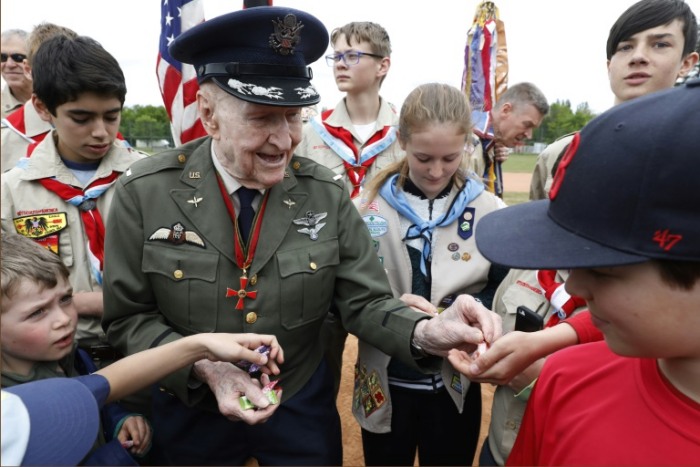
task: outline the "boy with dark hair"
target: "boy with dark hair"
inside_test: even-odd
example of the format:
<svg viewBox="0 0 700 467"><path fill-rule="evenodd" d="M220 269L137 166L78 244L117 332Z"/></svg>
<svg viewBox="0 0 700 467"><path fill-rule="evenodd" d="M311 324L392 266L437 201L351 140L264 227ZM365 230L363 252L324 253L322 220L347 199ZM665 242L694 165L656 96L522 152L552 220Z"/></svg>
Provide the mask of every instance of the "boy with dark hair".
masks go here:
<svg viewBox="0 0 700 467"><path fill-rule="evenodd" d="M593 322L603 334L606 342L594 342L559 351L548 358L533 389L517 439L507 463L511 465L694 464L700 459L700 346L700 209L696 201L697 181L694 159L700 140L697 130L697 110L700 106L700 80L690 80L684 87L654 93L617 106L592 121L574 138L560 164L548 199L521 204L486 216L475 234L479 250L493 262L523 269L572 269L566 283L567 292L585 298ZM473 374L473 362L465 353L451 352L450 361L466 374Z"/></svg>
<svg viewBox="0 0 700 467"><path fill-rule="evenodd" d="M82 36L70 37L60 34L49 39L40 46L33 60L34 90L32 101L41 118L54 126L50 136L31 148L31 154L10 171L2 174L2 229L6 232L18 233L32 239L59 255L71 273L71 283L75 291L74 303L80 317L77 336L79 343L94 358L104 362L118 357L104 342L104 333L100 325L103 308L101 285L103 263L104 227L112 197L112 187L118 176L143 155L127 147L116 137L126 93L124 75L116 60L95 40Z"/></svg>
<svg viewBox="0 0 700 467"><path fill-rule="evenodd" d="M698 53L694 50L698 39L698 29L696 17L688 4L682 0L641 0L628 8L617 20L610 29L606 47L607 64L610 86L615 96L614 105L643 95L672 87L677 79L688 74L698 61ZM531 182L530 200L545 199L549 193L557 159L562 156L574 135L565 135L547 147L538 158Z"/></svg>

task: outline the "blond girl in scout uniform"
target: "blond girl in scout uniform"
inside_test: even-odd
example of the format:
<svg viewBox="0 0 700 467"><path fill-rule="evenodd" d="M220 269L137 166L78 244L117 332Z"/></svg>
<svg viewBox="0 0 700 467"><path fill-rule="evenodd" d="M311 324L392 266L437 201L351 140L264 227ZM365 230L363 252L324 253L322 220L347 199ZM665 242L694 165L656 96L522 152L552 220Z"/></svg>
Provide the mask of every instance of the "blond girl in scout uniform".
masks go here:
<svg viewBox="0 0 700 467"><path fill-rule="evenodd" d="M465 151L470 133L469 106L463 94L452 86L434 83L420 86L408 95L401 110L399 140L407 156L378 174L360 203L360 212L372 236L374 247L386 271L395 297L402 297L411 305L433 316L457 294L483 294L488 303L499 281L491 265L476 249L473 233L482 216L505 206L496 196L486 191L480 181L467 176L468 155ZM431 374L418 373L360 339L353 404L353 411L362 429L366 465L411 465L417 450L421 465L470 465L476 449L481 416L480 388L462 377L444 360L441 371Z"/></svg>

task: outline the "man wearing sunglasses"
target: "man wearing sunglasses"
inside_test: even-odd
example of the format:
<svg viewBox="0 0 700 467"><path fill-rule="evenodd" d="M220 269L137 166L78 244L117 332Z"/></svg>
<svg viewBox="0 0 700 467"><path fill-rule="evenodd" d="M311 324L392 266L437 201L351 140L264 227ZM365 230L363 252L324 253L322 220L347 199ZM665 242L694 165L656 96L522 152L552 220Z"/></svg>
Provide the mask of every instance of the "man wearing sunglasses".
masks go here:
<svg viewBox="0 0 700 467"><path fill-rule="evenodd" d="M6 83L2 89L1 98L2 118L5 118L10 113L24 104L31 97L32 89L32 85L31 80L24 75L22 64L27 55L27 39L28 35L26 31L18 29L12 29L3 32L0 38L1 64L0 66L2 77Z"/></svg>
<svg viewBox="0 0 700 467"><path fill-rule="evenodd" d="M366 183L370 181L376 172L404 155L395 136L399 117L393 106L379 95L380 89L391 65L391 45L388 33L381 25L370 22L351 22L332 31L330 41L333 52L325 57L327 65L332 67L337 87L345 96L334 109L323 112L319 118L312 120L305 127L302 141L297 150L298 155L310 158L334 171L345 183L351 198L357 197ZM323 326L323 340L326 358L333 371L335 393L338 394L342 365L342 355L347 335L332 309Z"/></svg>
<svg viewBox="0 0 700 467"><path fill-rule="evenodd" d="M2 155L1 166L2 172L6 172L15 166L17 162L28 154L29 147L42 141L52 128L51 123L42 119L33 104L31 96L33 86L32 75L32 68L33 58L42 43L56 35L65 35L69 37L77 37L77 33L66 27L47 22L42 22L34 28L25 41L24 59L18 62L20 57L9 57L6 63L3 55L3 76L5 76L5 67L11 60L19 64L19 71L30 86L29 99L2 119L2 126L0 132L1 147L0 151ZM3 44L3 54L5 49ZM5 101L3 96L3 106Z"/></svg>

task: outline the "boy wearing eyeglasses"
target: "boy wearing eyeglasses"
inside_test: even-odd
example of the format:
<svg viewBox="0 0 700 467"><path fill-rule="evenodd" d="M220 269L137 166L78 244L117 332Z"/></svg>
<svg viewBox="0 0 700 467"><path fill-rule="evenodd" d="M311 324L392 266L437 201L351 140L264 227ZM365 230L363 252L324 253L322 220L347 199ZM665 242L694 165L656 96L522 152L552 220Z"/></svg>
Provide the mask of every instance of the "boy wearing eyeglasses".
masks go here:
<svg viewBox="0 0 700 467"><path fill-rule="evenodd" d="M124 75L116 59L94 40L83 36L71 37L61 34L44 41L33 58L33 106L40 117L54 128L40 143L30 146L28 157L22 159L14 168L2 174L1 215L2 230L6 233L23 235L59 255L70 272L71 285L75 291L74 303L80 316L76 338L78 342L101 366L119 357L107 343L100 322L103 313L102 282L104 231L117 177L144 155L129 148L117 136L126 90Z"/></svg>
<svg viewBox="0 0 700 467"><path fill-rule="evenodd" d="M327 64L332 67L338 90L346 94L335 108L321 113L318 118L310 120L304 128L303 139L294 154L310 158L334 171L338 178L345 181L350 196L354 199L379 170L404 156L397 139L398 116L394 106L380 96L380 89L389 71L391 63L391 45L388 33L381 25L371 22L352 22L331 31L330 43L334 52L325 57ZM342 365L342 354L347 334L332 309L323 325L322 338L326 352L326 359L333 371L335 395L338 395Z"/></svg>
<svg viewBox="0 0 700 467"><path fill-rule="evenodd" d="M3 32L0 38L1 66L1 74L6 84L2 89L1 98L2 118L4 118L16 109L20 107L31 97L32 89L31 80L27 79L23 73L22 62L26 59L27 49L27 32L19 29L12 29Z"/></svg>

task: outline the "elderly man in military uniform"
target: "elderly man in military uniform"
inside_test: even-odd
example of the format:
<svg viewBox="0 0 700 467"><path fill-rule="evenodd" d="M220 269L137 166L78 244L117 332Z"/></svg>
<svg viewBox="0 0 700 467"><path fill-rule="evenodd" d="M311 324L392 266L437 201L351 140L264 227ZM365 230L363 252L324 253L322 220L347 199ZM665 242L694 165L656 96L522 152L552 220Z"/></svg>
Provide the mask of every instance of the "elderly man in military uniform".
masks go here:
<svg viewBox="0 0 700 467"><path fill-rule="evenodd" d="M154 431L153 462L165 464L241 464L254 457L260 464L339 465L343 462L340 427L331 376L323 360L319 331L332 301L336 302L345 328L385 352L421 369L435 369L449 348L473 351L483 340L490 342L500 336L500 319L468 296L459 297L455 305L435 318L413 310L394 298L366 228L342 185L331 171L309 159L292 156L302 136L302 108L319 102L308 65L324 54L329 36L323 24L311 14L285 7L262 7L241 10L206 21L179 36L168 49L175 59L195 65L199 79L198 108L208 136L137 163L118 181L106 238L105 305L104 325L110 342L127 355L192 334L206 332L251 332L275 334L285 352L275 377L282 388L280 404L269 401L262 389L269 375L260 376L228 363L201 361L161 381L154 391Z"/></svg>

